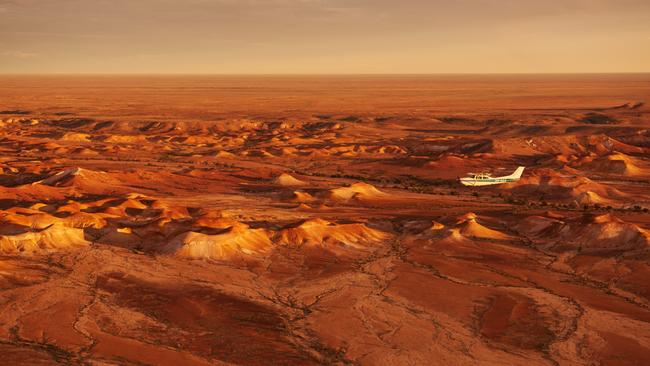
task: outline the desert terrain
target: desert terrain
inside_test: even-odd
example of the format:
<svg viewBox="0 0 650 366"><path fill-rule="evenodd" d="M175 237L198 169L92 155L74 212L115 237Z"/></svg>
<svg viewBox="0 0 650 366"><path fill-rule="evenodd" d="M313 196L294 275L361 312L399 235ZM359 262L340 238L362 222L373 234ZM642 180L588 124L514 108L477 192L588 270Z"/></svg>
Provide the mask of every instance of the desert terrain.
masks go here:
<svg viewBox="0 0 650 366"><path fill-rule="evenodd" d="M550 365L650 365L650 74L619 75L291 76L282 77L152 76L0 76L0 363L10 365ZM482 170L505 176L521 165L527 167L520 181L491 187L463 187L457 177Z"/></svg>

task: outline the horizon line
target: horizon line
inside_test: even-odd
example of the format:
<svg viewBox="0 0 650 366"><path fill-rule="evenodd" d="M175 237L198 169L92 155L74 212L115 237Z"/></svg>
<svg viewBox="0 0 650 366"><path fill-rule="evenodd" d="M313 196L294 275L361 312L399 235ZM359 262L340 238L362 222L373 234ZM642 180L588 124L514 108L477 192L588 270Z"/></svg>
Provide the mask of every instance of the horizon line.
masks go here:
<svg viewBox="0 0 650 366"><path fill-rule="evenodd" d="M172 73L162 72L158 73L136 72L129 72L119 73L109 72L105 73L99 72L86 72L76 73L54 72L50 73L34 72L6 73L0 72L0 76L236 76L297 76L487 76L530 75L532 76L537 75L541 76L548 75L639 75L650 74L650 71L614 71L592 72L444 72L422 73Z"/></svg>

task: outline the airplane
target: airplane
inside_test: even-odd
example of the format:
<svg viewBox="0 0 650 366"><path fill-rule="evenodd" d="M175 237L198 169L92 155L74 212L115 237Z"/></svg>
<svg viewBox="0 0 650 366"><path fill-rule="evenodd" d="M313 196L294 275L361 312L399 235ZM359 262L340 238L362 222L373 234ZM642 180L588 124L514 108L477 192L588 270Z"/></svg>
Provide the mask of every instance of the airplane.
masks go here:
<svg viewBox="0 0 650 366"><path fill-rule="evenodd" d="M518 181L521 177L525 167L519 166L511 175L498 177L493 177L488 173L469 173L469 177L464 177L459 179L462 185L469 186L483 186L501 184Z"/></svg>

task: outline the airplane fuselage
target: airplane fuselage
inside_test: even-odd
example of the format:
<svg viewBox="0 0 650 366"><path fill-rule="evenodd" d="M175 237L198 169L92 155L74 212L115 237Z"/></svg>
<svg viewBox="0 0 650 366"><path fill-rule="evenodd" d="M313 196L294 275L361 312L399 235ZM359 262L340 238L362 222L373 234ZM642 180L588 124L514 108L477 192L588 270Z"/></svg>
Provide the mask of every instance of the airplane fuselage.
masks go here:
<svg viewBox="0 0 650 366"><path fill-rule="evenodd" d="M468 177L460 178L461 185L470 186L482 186L495 185L509 183L518 181L523 173L525 167L518 167L513 174L506 176L496 177L492 177L490 174L486 173L473 174L472 176Z"/></svg>
<svg viewBox="0 0 650 366"><path fill-rule="evenodd" d="M482 186L502 184L511 182L515 182L519 180L518 178L511 178L497 177L495 178L480 179L470 178L460 178L461 184L468 186Z"/></svg>

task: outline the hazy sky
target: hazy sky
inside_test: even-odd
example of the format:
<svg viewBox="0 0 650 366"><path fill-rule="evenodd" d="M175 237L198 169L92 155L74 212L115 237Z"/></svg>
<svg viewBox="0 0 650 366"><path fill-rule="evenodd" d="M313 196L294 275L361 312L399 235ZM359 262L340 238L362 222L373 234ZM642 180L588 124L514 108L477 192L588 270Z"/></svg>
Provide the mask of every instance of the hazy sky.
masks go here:
<svg viewBox="0 0 650 366"><path fill-rule="evenodd" d="M0 0L0 73L364 73L469 73L522 72L650 72L650 0L264 0Z"/></svg>

